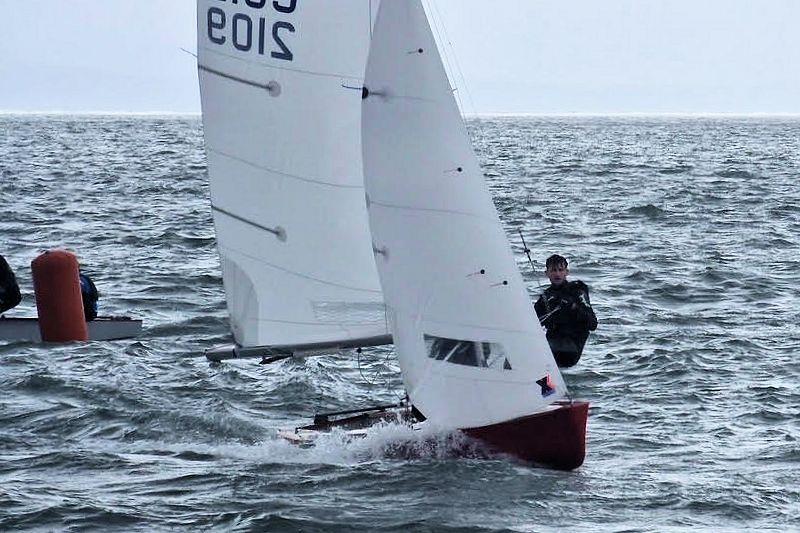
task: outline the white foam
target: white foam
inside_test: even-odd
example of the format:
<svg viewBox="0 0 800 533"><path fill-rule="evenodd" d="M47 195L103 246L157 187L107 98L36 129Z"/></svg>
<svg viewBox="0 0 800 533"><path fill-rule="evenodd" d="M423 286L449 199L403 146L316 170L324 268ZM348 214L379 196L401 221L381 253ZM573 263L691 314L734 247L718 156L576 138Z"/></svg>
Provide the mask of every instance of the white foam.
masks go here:
<svg viewBox="0 0 800 533"><path fill-rule="evenodd" d="M280 438L271 439L256 446L257 451L254 458L250 450L250 459L262 460L269 463L351 465L391 459L443 459L466 456L473 457L487 455L481 446L461 432L446 430L423 424L418 430L405 424L391 423L381 423L367 429L365 436L355 436L344 431L336 429L328 433L322 433L309 446L299 446L288 442Z"/></svg>

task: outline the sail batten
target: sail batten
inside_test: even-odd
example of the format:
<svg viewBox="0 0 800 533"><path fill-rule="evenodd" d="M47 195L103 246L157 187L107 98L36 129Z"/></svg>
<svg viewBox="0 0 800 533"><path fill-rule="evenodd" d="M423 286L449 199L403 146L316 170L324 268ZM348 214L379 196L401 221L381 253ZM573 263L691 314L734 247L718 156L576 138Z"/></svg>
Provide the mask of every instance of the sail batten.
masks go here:
<svg viewBox="0 0 800 533"><path fill-rule="evenodd" d="M228 216L248 225L267 232L276 236L276 237L280 237L282 234L278 229L274 228L267 227L230 212L212 204L212 209L217 212Z"/></svg>
<svg viewBox="0 0 800 533"><path fill-rule="evenodd" d="M199 64L198 69L205 72L233 81L254 87L269 91L273 88L270 85L257 82L240 77L225 73L225 72L207 67Z"/></svg>

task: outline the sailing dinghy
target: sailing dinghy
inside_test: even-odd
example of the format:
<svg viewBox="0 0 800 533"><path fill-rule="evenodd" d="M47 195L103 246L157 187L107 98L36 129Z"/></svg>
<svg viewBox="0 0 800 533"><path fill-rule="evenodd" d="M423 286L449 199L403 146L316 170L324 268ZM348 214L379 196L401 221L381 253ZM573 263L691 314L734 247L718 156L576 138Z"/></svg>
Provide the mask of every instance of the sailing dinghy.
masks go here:
<svg viewBox="0 0 800 533"><path fill-rule="evenodd" d="M572 401L537 320L472 148L420 0L382 0L370 42L373 2L352 0L291 2L253 8L200 0L198 60L215 224L235 345L207 353L210 360L259 355L264 363L303 352L394 342L408 398L400 405L317 415L313 424L281 433L285 439L306 444L322 431L340 428L361 436L370 424L386 421L462 431L499 452L555 468L574 469L584 461L588 403ZM292 60L263 54L229 27L231 20L250 20L279 5L284 22L303 35L291 41Z"/></svg>
<svg viewBox="0 0 800 533"><path fill-rule="evenodd" d="M410 402L434 425L460 429L501 451L532 461L570 470L583 463L588 403L569 401L566 387L535 314L472 147L420 0L384 0L377 16L366 72L362 117L363 160L369 220L375 256L399 362Z"/></svg>

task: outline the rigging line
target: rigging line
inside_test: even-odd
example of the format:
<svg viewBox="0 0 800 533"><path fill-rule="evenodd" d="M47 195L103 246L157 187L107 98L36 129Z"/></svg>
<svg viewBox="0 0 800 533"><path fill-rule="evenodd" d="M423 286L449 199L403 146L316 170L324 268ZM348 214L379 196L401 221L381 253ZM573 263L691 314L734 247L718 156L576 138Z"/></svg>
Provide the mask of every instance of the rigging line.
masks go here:
<svg viewBox="0 0 800 533"><path fill-rule="evenodd" d="M392 352L391 351L387 349L387 351L386 355L384 359L384 366L389 367L389 362L392 356ZM385 379L385 384L389 385L388 384L388 378Z"/></svg>
<svg viewBox="0 0 800 533"><path fill-rule="evenodd" d="M453 68L451 56L452 50L452 45L448 48L448 40L444 30L444 21L436 5L434 0L428 0L429 8L431 12L431 17L434 22L438 39L441 44L441 48L443 53L447 71L452 87L452 91L457 101L462 120L465 122L465 112L464 103L461 98L455 69Z"/></svg>
<svg viewBox="0 0 800 533"><path fill-rule="evenodd" d="M450 64L449 56L445 40L439 27L439 21L437 18L436 11L431 6L432 0L426 0L427 9L430 14L431 25L433 30L438 38L438 42L441 43L440 49L442 53L439 55L443 58L444 65L448 78L448 82L451 86L452 92L457 100L459 111L462 121L465 120L464 116L463 103L458 92L457 81L455 77L455 72Z"/></svg>
<svg viewBox="0 0 800 533"><path fill-rule="evenodd" d="M362 350L360 349L356 349L357 357L357 367L362 380L370 386L374 385L366 378L366 377L363 372L363 370L361 364L361 358Z"/></svg>
<svg viewBox="0 0 800 533"><path fill-rule="evenodd" d="M524 249L524 253L526 254L537 283L539 289L542 289L542 287L539 276L538 272L537 272L531 257L530 250L527 245L524 238L522 231L518 227L518 232L522 242Z"/></svg>
<svg viewBox="0 0 800 533"><path fill-rule="evenodd" d="M407 390L406 392L405 390L403 395L398 397L399 402L399 406L408 408L411 404L409 396Z"/></svg>
<svg viewBox="0 0 800 533"><path fill-rule="evenodd" d="M356 350L357 356L357 364L360 376L365 383L371 387L378 385L388 385L388 378L383 377L379 369L375 370L371 379L365 376L361 363L361 358L363 351L360 347ZM383 378L380 383L378 382L378 378Z"/></svg>
<svg viewBox="0 0 800 533"><path fill-rule="evenodd" d="M432 4L431 0L425 0L425 4L427 8L428 13L430 13L431 27L432 31L436 33L436 37L437 47L441 50L440 56L442 59L447 77L448 85L450 85L450 91L455 97L458 103L458 110L461 115L461 119L464 120L464 111L463 113L461 98L458 93L458 88L455 77L455 72L450 64L450 55L445 45L445 41L439 26L439 21L434 10L431 6Z"/></svg>
<svg viewBox="0 0 800 533"><path fill-rule="evenodd" d="M466 79L460 66L460 62L458 60L458 56L451 40L450 40L444 20L439 10L435 0L430 0L433 4L441 20L444 36L450 47L453 57L453 61L460 76L462 85L467 95L467 97L472 108L472 112L477 115L477 111L468 86Z"/></svg>

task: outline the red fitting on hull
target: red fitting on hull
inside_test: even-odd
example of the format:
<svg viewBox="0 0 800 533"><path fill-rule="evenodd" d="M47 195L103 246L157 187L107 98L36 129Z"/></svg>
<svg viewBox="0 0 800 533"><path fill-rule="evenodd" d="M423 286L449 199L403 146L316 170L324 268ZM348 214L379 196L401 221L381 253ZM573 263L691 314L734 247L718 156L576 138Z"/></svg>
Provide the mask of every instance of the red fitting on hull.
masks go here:
<svg viewBox="0 0 800 533"><path fill-rule="evenodd" d="M44 253L32 261L31 266L42 341L50 342L88 341L88 330L84 314L79 277L79 267L77 259L74 254L63 250L52 250Z"/></svg>
<svg viewBox="0 0 800 533"><path fill-rule="evenodd" d="M567 404L559 405L554 409L528 416L492 425L461 430L466 434L483 442L496 452L512 455L522 460L562 470L571 470L579 467L584 462L586 445L586 432L589 402L577 401Z"/></svg>

